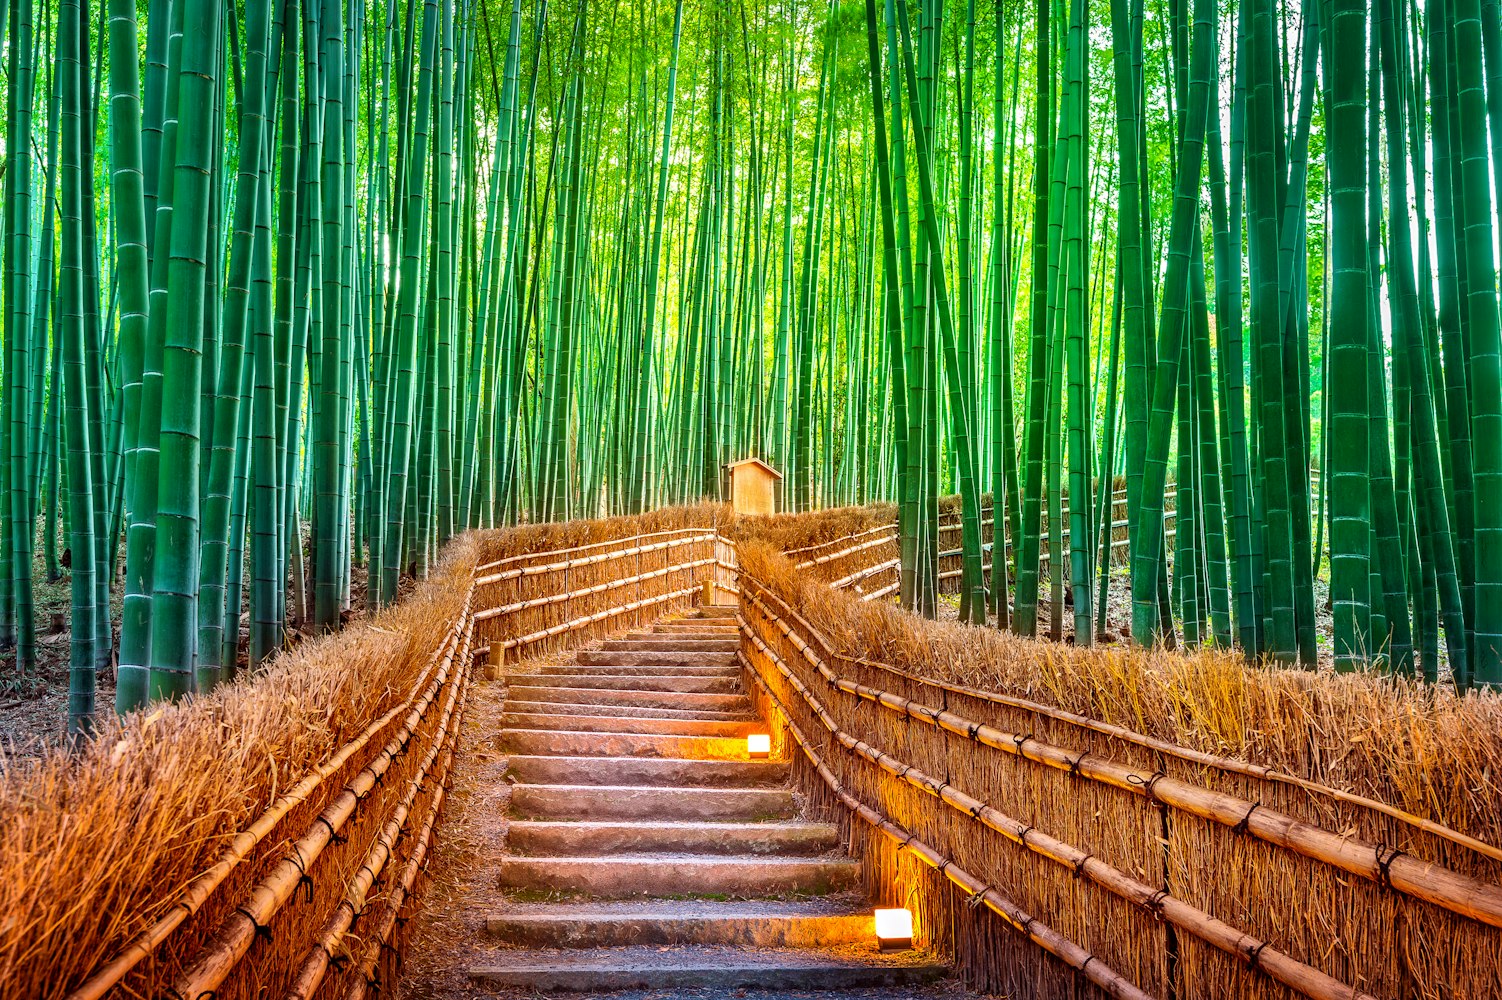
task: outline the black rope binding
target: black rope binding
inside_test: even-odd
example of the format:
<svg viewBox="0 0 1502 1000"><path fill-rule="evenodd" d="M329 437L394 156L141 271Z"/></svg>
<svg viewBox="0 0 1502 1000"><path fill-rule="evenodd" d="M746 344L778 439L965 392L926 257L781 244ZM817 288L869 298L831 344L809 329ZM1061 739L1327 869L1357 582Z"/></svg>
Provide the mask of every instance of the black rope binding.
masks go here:
<svg viewBox="0 0 1502 1000"><path fill-rule="evenodd" d="M1093 858L1093 854L1085 854L1072 864L1074 878L1078 880L1082 877L1085 867L1089 860Z"/></svg>
<svg viewBox="0 0 1502 1000"><path fill-rule="evenodd" d="M240 913L250 921L254 930L254 939L264 939L269 945L272 941L272 935L269 925L264 925L258 922L256 918L244 905L235 907L236 911Z"/></svg>
<svg viewBox="0 0 1502 1000"><path fill-rule="evenodd" d="M1376 863L1378 870L1378 882L1385 888L1392 889L1391 872L1391 865L1406 852L1393 848L1389 848L1379 844L1376 849Z"/></svg>
<svg viewBox="0 0 1502 1000"><path fill-rule="evenodd" d="M1160 889L1152 894L1143 904L1146 909L1153 914L1154 918L1161 921L1163 918L1163 902L1170 894L1167 889Z"/></svg>
<svg viewBox="0 0 1502 1000"><path fill-rule="evenodd" d="M1259 801L1251 805L1251 806L1243 817L1231 828L1233 833L1237 835L1246 835L1248 832L1250 819L1253 814L1263 804Z"/></svg>
<svg viewBox="0 0 1502 1000"><path fill-rule="evenodd" d="M1080 776L1080 767L1083 760L1087 755L1088 751L1079 753L1070 763L1069 770L1070 775L1076 777Z"/></svg>
<svg viewBox="0 0 1502 1000"><path fill-rule="evenodd" d="M1263 941L1254 948L1249 949L1246 955L1246 958L1249 969L1255 971L1259 969L1260 965L1260 957L1263 950L1268 946L1268 942Z"/></svg>
<svg viewBox="0 0 1502 1000"><path fill-rule="evenodd" d="M1024 743L1032 739L1032 734L1022 735L1018 735L1014 734L1012 738L1019 756L1023 755L1022 747Z"/></svg>

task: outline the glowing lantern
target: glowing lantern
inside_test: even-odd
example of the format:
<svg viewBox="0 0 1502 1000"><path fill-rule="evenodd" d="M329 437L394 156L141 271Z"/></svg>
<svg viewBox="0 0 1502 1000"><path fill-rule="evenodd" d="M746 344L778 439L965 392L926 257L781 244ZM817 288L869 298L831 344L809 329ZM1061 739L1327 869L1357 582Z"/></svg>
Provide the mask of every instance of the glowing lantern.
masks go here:
<svg viewBox="0 0 1502 1000"><path fill-rule="evenodd" d="M908 950L912 948L913 927L913 913L907 908L879 908L875 911L875 931L880 951L884 952Z"/></svg>
<svg viewBox="0 0 1502 1000"><path fill-rule="evenodd" d="M769 734L763 733L754 733L747 736L747 750L749 759L765 759L769 757L771 746L771 738Z"/></svg>

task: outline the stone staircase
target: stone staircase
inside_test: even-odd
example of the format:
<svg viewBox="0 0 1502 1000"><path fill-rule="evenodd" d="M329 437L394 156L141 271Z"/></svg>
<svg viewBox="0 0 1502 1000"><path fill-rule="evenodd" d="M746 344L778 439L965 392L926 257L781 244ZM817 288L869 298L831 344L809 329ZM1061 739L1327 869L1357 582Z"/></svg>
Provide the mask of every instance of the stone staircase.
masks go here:
<svg viewBox="0 0 1502 1000"><path fill-rule="evenodd" d="M919 988L947 971L921 952L877 953L869 905L856 893L858 866L841 852L835 826L803 820L786 761L747 760L746 735L766 729L754 714L737 665L738 632L731 609L701 608L690 617L666 622L577 654L571 664L537 666L510 676L499 746L509 757L512 814L499 878L510 902L484 922L500 945L492 964L470 970L471 978L497 989L549 992L799 990Z"/></svg>

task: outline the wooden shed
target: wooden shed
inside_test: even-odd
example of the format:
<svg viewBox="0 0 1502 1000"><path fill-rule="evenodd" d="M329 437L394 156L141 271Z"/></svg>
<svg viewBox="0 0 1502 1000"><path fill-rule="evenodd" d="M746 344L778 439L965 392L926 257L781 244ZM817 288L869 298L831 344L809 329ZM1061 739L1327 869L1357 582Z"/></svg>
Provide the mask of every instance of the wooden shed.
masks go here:
<svg viewBox="0 0 1502 1000"><path fill-rule="evenodd" d="M737 514L768 515L776 512L778 498L778 483L784 478L775 468L758 458L748 458L722 466L722 481L723 489Z"/></svg>

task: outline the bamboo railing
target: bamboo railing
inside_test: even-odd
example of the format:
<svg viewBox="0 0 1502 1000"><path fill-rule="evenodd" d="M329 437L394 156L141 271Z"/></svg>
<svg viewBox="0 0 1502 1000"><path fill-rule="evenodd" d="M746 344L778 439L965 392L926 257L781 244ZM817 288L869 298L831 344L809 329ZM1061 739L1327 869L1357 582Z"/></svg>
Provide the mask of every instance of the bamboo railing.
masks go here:
<svg viewBox="0 0 1502 1000"><path fill-rule="evenodd" d="M517 556L482 566L476 572L477 603L483 607L475 616L477 633L489 656L487 672L494 677L508 660L550 652L618 630L635 627L690 604L703 594L706 585L731 598L736 594L734 546L712 529L691 528L641 534L579 547Z"/></svg>
<svg viewBox="0 0 1502 1000"><path fill-rule="evenodd" d="M256 820L233 838L216 863L179 890L158 918L67 995L68 1000L91 1000L112 995L135 995L148 982L163 996L181 999L238 995L310 997L336 961L342 966L321 996L345 995L390 971L389 949L384 965L347 969L344 941L352 926L364 941L384 940L372 926L366 903L372 892L389 893L395 882L380 877L392 860L406 869L430 837L442 803L471 677L472 585L455 620L404 698L273 801ZM176 932L191 925L198 943L183 951Z"/></svg>
<svg viewBox="0 0 1502 1000"><path fill-rule="evenodd" d="M885 902L913 907L933 942L954 954L967 979L984 990L1042 997L1076 997L1081 973L1108 996L1357 998L1409 996L1482 997L1500 995L1502 974L1491 953L1502 938L1502 898L1496 848L1400 809L1248 762L1218 758L1034 702L923 678L895 666L846 657L767 585L742 575L742 662L759 706L774 722L809 801L841 823L873 889ZM1020 933L999 939L977 920L976 906L995 912ZM827 566L860 543L851 537L821 550Z"/></svg>

